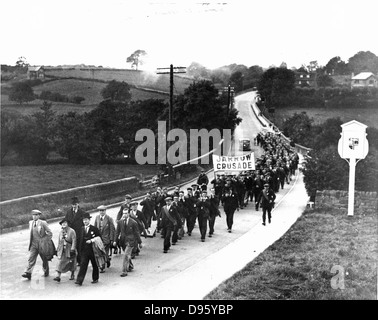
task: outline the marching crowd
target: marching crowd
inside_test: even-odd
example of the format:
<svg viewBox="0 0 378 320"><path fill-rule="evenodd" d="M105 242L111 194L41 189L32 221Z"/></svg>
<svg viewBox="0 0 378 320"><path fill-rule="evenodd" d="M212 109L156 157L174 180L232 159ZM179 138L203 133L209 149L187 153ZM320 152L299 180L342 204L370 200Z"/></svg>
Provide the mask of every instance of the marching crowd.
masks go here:
<svg viewBox="0 0 378 320"><path fill-rule="evenodd" d="M214 233L216 218L221 216L221 205L226 216L227 232L232 232L234 214L236 210L245 208L252 201L257 212L262 207L262 224L266 226L266 216L271 224L271 212L275 204L276 194L285 184L289 184L298 167L299 157L279 135L267 132L258 134L255 141L264 151L263 155L256 159L255 170L243 172L238 175L217 174L215 179L210 182L203 169L196 183L187 188L186 192L177 187L169 194L167 188L157 187L156 192L148 192L140 203L133 201L131 195L126 195L115 220L106 213L106 207L102 205L98 207L99 214L95 217L93 226L90 222L92 217L80 208L78 197L73 198L71 207L60 222L61 227L56 248L52 239L52 233L46 221L40 219L41 213L38 209L32 211L33 219L30 223L30 237L28 267L22 276L30 280L38 255L42 258L44 276L49 276L49 261L56 254L57 260L55 281L60 282L62 273L70 272L70 280L75 280L75 272L79 265L79 270L74 284L82 285L90 261L92 266L92 283L98 283L100 273L105 273L105 267L110 268L113 254L124 253L122 268L120 276L125 277L134 269L133 260L139 253L142 248L142 238L155 237L158 233L163 240L163 252L167 253L169 249L185 236L192 236L194 227L197 222L201 241L205 243L206 235L211 238ZM156 230L150 232L152 221L156 221ZM143 209L138 209L139 204Z"/></svg>

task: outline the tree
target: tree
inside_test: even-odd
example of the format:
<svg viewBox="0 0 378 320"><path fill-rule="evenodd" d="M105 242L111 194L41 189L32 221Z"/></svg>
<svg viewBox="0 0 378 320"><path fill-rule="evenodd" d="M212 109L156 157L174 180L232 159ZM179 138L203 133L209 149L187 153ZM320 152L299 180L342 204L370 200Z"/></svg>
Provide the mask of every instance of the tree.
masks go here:
<svg viewBox="0 0 378 320"><path fill-rule="evenodd" d="M327 74L334 75L342 75L347 74L349 73L348 66L344 61L343 62L339 56L337 56L333 58L329 60L329 61L324 68Z"/></svg>
<svg viewBox="0 0 378 320"><path fill-rule="evenodd" d="M326 74L319 74L316 79L317 86L320 87L329 87L333 85L334 83L334 82L333 78Z"/></svg>
<svg viewBox="0 0 378 320"><path fill-rule="evenodd" d="M33 101L35 98L34 93L32 88L28 83L24 82L17 82L12 85L9 96L9 100L18 102L20 105L24 102L26 102Z"/></svg>
<svg viewBox="0 0 378 320"><path fill-rule="evenodd" d="M210 74L210 71L206 68L200 64L196 62L192 62L188 68L187 69L187 74L194 77L196 79L205 78L209 78Z"/></svg>
<svg viewBox="0 0 378 320"><path fill-rule="evenodd" d="M313 119L310 119L306 112L298 113L294 113L294 115L288 119L283 123L283 131L284 135L290 137L294 143L297 143L309 147L312 145L311 136Z"/></svg>
<svg viewBox="0 0 378 320"><path fill-rule="evenodd" d="M256 65L249 67L244 76L244 88L250 88L257 87L259 81L263 73L264 73L263 68L257 65Z"/></svg>
<svg viewBox="0 0 378 320"><path fill-rule="evenodd" d="M100 162L100 155L101 141L99 132L95 127L93 121L90 120L86 114L79 114L75 112L67 112L69 113L62 114L58 116L56 121L55 146L58 152L62 157L66 157L72 163L77 163Z"/></svg>
<svg viewBox="0 0 378 320"><path fill-rule="evenodd" d="M240 71L236 71L231 74L230 79L229 81L232 86L234 86L236 92L242 91L244 87L243 86L243 79L244 77L242 72Z"/></svg>
<svg viewBox="0 0 378 320"><path fill-rule="evenodd" d="M30 65L27 61L25 57L21 56L21 58L20 56L16 62L16 67L23 69L28 67Z"/></svg>
<svg viewBox="0 0 378 320"><path fill-rule="evenodd" d="M113 101L120 101L124 102L130 100L131 98L130 88L129 84L123 81L121 82L115 80L111 80L106 87L102 89L101 94L104 99L109 99Z"/></svg>
<svg viewBox="0 0 378 320"><path fill-rule="evenodd" d="M144 63L143 62L141 59L141 57L146 55L147 54L146 51L142 50L137 50L129 56L126 60L127 63L131 63L131 67L134 67L135 65L136 70L138 70L138 66Z"/></svg>
<svg viewBox="0 0 378 320"><path fill-rule="evenodd" d="M368 71L372 72L377 75L378 71L378 57L373 53L369 51L361 51L356 54L353 57L349 58L348 64L350 71L356 73L356 74L364 71Z"/></svg>
<svg viewBox="0 0 378 320"><path fill-rule="evenodd" d="M264 72L259 81L257 87L263 99L266 101L267 107L271 108L274 107L283 107L287 106L290 102L290 95L295 87L295 73L291 70L283 68L271 68Z"/></svg>

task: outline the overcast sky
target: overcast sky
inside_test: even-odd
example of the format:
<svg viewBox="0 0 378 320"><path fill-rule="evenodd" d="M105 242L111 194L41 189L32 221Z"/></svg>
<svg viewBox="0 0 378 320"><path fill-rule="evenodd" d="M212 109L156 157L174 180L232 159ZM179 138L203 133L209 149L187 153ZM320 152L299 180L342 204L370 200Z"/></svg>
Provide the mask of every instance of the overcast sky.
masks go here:
<svg viewBox="0 0 378 320"><path fill-rule="evenodd" d="M137 49L145 50L148 54L148 65L140 67L153 70L158 67L187 66L194 60L211 69L233 63L266 67L286 62L289 67L298 67L316 59L320 65L324 65L332 58L339 55L344 62L359 51L370 51L378 55L377 0L246 0L202 1L93 0L0 0L1 14L0 24L2 48L0 52L0 63L14 65L18 57L24 56L31 65L89 64L121 68L130 68L125 59Z"/></svg>

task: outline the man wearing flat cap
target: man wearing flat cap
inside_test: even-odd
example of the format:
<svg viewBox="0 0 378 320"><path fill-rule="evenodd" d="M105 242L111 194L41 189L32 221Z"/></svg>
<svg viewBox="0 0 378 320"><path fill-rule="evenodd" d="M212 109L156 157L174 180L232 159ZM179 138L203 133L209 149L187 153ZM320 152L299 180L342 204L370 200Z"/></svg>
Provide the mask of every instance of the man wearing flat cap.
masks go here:
<svg viewBox="0 0 378 320"><path fill-rule="evenodd" d="M28 265L25 272L21 276L30 280L31 278L33 269L39 254L43 262L43 268L45 278L49 275L49 267L48 260L41 254L41 250L42 242L46 241L50 241L52 238L52 233L46 221L40 219L41 211L37 210L32 210L32 219L29 223L30 237L29 245L28 249L30 253L28 260Z"/></svg>
<svg viewBox="0 0 378 320"><path fill-rule="evenodd" d="M81 238L82 227L84 226L83 222L83 218L84 210L81 209L79 205L79 200L76 196L72 198L71 208L66 212L65 218L68 222L68 226L74 230L76 234L77 239ZM77 261L79 265L80 263L81 255L80 248L78 248Z"/></svg>
<svg viewBox="0 0 378 320"><path fill-rule="evenodd" d="M263 212L263 217L262 215L263 223L262 223L265 227L266 217L266 213L268 213L268 220L270 224L271 222L271 212L274 206L274 202L276 198L276 196L274 192L270 187L268 183L264 183L264 188L261 192L258 198L257 204L261 204L261 205Z"/></svg>
<svg viewBox="0 0 378 320"><path fill-rule="evenodd" d="M108 269L111 264L111 248L113 244L115 237L115 225L113 220L110 216L106 214L106 206L101 205L97 208L99 211L99 215L96 216L94 225L100 232L103 243L105 248L107 260L106 263ZM105 266L100 267L100 273L105 273Z"/></svg>

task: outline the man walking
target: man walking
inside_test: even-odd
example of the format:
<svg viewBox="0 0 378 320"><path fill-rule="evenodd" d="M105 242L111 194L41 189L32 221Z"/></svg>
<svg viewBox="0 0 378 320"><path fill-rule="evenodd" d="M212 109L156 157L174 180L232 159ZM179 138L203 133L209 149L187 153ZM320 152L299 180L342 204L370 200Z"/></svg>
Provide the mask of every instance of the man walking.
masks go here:
<svg viewBox="0 0 378 320"><path fill-rule="evenodd" d="M68 226L74 230L76 234L77 239L81 238L82 227L84 226L83 222L83 218L84 210L82 210L79 206L79 201L77 197L73 197L72 199L72 203L71 207L67 212L65 218L68 222ZM78 246L77 263L80 264L81 260L81 255L80 248Z"/></svg>
<svg viewBox="0 0 378 320"><path fill-rule="evenodd" d="M231 234L233 223L233 219L235 210L239 211L238 200L237 196L233 193L232 189L227 189L225 190L225 194L221 199L226 216L227 227L227 231Z"/></svg>
<svg viewBox="0 0 378 320"><path fill-rule="evenodd" d="M173 205L172 204L172 198L170 197L165 198L166 204L162 209L161 212L162 235L164 235L164 239L163 252L167 253L170 248L171 244L171 237L172 233L175 229L175 228L179 223L179 216L177 210L177 208ZM174 233L172 238L172 242L175 243L177 242L177 233Z"/></svg>
<svg viewBox="0 0 378 320"><path fill-rule="evenodd" d="M122 269L121 277L125 277L134 267L131 258L133 250L136 246L142 248L142 242L140 236L139 228L137 222L131 218L129 210L126 207L123 211L123 215L121 219L117 223L116 235L116 239L119 239L119 244L125 253ZM113 245L116 245L115 241Z"/></svg>
<svg viewBox="0 0 378 320"><path fill-rule="evenodd" d="M106 208L104 205L100 205L97 209L99 210L99 215L97 215L95 221L94 226L99 229L102 241L104 245L105 250L107 259L106 264L107 262L107 268L109 268L111 264L111 255L112 257L111 248L115 238L115 227L113 219L108 215L106 213ZM100 273L105 273L105 265L100 267Z"/></svg>
<svg viewBox="0 0 378 320"><path fill-rule="evenodd" d="M201 196L198 200L197 206L198 216L198 223L200 231L201 237L201 241L204 242L205 240L207 229L207 225L210 214L210 202L207 196L207 191L203 190L201 194Z"/></svg>
<svg viewBox="0 0 378 320"><path fill-rule="evenodd" d="M30 280L31 278L33 269L36 263L38 255L42 258L43 264L44 275L46 278L49 274L49 266L48 261L45 256L41 252L41 247L44 241L51 241L52 237L52 233L46 221L40 220L41 211L37 210L32 210L32 221L29 222L30 236L29 246L28 249L30 253L28 260L28 265L25 272L21 276Z"/></svg>
<svg viewBox="0 0 378 320"><path fill-rule="evenodd" d="M91 217L88 213L83 213L83 219L84 227L82 227L81 234L81 238L79 238L79 245L81 252L81 258L80 269L75 283L81 286L83 282L86 275L89 262L90 260L92 267L92 284L97 283L99 278L99 268L97 264L94 252L92 243L96 241L95 238L97 237L101 238L100 230L94 226L90 225L90 221Z"/></svg>
<svg viewBox="0 0 378 320"><path fill-rule="evenodd" d="M211 193L209 197L210 204L209 221L209 237L213 237L212 236L214 232L214 228L216 217L218 216L220 217L219 205L220 201L219 197L217 196L215 192L215 187L211 188Z"/></svg>
<svg viewBox="0 0 378 320"><path fill-rule="evenodd" d="M270 224L271 222L271 212L274 206L274 202L276 198L274 191L270 188L268 183L264 184L264 190L260 193L258 201L258 204L261 203L262 211L263 209L263 214L262 219L263 217L263 223L262 223L265 227L266 217L266 213L268 213L268 220Z"/></svg>

